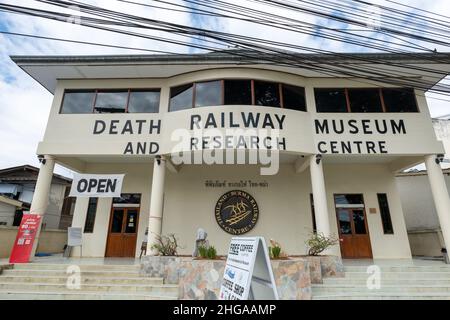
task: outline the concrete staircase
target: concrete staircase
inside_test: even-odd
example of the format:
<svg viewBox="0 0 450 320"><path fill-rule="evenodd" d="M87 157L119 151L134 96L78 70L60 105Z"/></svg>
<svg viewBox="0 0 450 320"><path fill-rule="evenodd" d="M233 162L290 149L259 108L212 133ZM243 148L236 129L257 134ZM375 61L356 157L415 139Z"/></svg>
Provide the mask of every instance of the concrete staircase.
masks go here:
<svg viewBox="0 0 450 320"><path fill-rule="evenodd" d="M63 264L47 264L34 263L30 264L17 264L11 269L4 269L0 276L0 300L12 299L17 300L139 300L178 299L178 285L165 285L162 278L156 278L140 277L139 272L139 265L79 265L81 270L80 289L71 289L67 286L69 278L73 279L73 274L66 271L68 266Z"/></svg>
<svg viewBox="0 0 450 320"><path fill-rule="evenodd" d="M370 290L367 286L367 279L371 274L367 274L367 266L345 266L345 278L325 278L322 285L313 285L312 291L313 295L313 300L412 300L416 299L423 300L450 300L450 266L442 263L431 266L417 266L413 265L389 266L380 266L381 274L380 288Z"/></svg>

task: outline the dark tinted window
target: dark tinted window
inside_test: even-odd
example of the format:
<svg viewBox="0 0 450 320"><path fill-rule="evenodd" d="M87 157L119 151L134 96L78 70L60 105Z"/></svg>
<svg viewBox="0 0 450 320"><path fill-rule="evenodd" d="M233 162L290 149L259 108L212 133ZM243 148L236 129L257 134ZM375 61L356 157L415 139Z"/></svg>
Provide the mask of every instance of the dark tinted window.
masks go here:
<svg viewBox="0 0 450 320"><path fill-rule="evenodd" d="M348 89L350 105L351 112L383 112L379 91L379 89Z"/></svg>
<svg viewBox="0 0 450 320"><path fill-rule="evenodd" d="M155 113L159 112L160 92L159 90L157 91L131 91L129 99L128 112L133 113Z"/></svg>
<svg viewBox="0 0 450 320"><path fill-rule="evenodd" d="M382 89L383 96L386 109L387 112L418 112L417 104L415 96L413 89L403 88L390 88L388 89Z"/></svg>
<svg viewBox="0 0 450 320"><path fill-rule="evenodd" d="M362 210L353 210L353 218L355 234L366 234L365 217L364 211Z"/></svg>
<svg viewBox="0 0 450 320"><path fill-rule="evenodd" d="M222 104L222 88L221 81L212 81L208 82L202 82L196 83L195 90L195 107L210 106L216 106Z"/></svg>
<svg viewBox="0 0 450 320"><path fill-rule="evenodd" d="M66 91L64 95L61 111L62 114L93 113L93 107L95 95L95 91L74 91Z"/></svg>
<svg viewBox="0 0 450 320"><path fill-rule="evenodd" d="M251 84L251 80L224 80L224 105L252 105Z"/></svg>
<svg viewBox="0 0 450 320"><path fill-rule="evenodd" d="M113 204L140 204L141 194L121 194L121 197L117 197L113 198Z"/></svg>
<svg viewBox="0 0 450 320"><path fill-rule="evenodd" d="M278 83L267 82L259 81L254 81L255 93L255 104L258 105L276 107L280 107L280 96L279 87Z"/></svg>
<svg viewBox="0 0 450 320"><path fill-rule="evenodd" d="M311 206L312 220L313 232L316 232L317 230L317 228L315 216L315 210L314 203L313 194L310 194L310 202Z"/></svg>
<svg viewBox="0 0 450 320"><path fill-rule="evenodd" d="M94 110L97 113L123 113L126 111L126 107L128 98L128 91L101 91L97 93Z"/></svg>
<svg viewBox="0 0 450 320"><path fill-rule="evenodd" d="M176 87L171 88L170 93L170 105L169 110L172 111L182 110L192 108L193 98L193 84L186 84L188 85L184 85Z"/></svg>
<svg viewBox="0 0 450 320"><path fill-rule="evenodd" d="M335 201L336 205L341 204L364 204L363 198L362 194L343 194L339 195L335 195Z"/></svg>
<svg viewBox="0 0 450 320"><path fill-rule="evenodd" d="M386 194L377 194L380 211L381 220L382 220L383 229L385 234L394 234L391 218L388 201L387 196Z"/></svg>
<svg viewBox="0 0 450 320"><path fill-rule="evenodd" d="M283 102L283 104L284 108L302 111L306 111L305 92L304 88L285 84L282 84Z"/></svg>
<svg viewBox="0 0 450 320"><path fill-rule="evenodd" d="M95 219L96 213L97 208L98 198L89 198L89 200L84 229L84 233L92 233L94 228Z"/></svg>
<svg viewBox="0 0 450 320"><path fill-rule="evenodd" d="M347 106L345 94L345 89L333 89L319 88L314 90L315 94L316 106L317 112L347 112Z"/></svg>

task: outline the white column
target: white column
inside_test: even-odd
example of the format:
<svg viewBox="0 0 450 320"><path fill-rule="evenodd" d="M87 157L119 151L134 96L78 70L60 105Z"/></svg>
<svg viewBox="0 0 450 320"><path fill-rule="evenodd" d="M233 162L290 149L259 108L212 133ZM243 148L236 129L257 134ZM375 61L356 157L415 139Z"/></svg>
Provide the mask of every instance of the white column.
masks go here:
<svg viewBox="0 0 450 320"><path fill-rule="evenodd" d="M427 171L433 197L441 228L444 241L447 251L450 250L450 200L447 188L440 164L436 162L436 155L430 155L425 157L425 163Z"/></svg>
<svg viewBox="0 0 450 320"><path fill-rule="evenodd" d="M159 236L161 236L162 228L163 202L164 191L166 159L162 155L160 159L156 158L154 161L153 175L152 182L151 197L149 218L148 231L148 246L147 255L154 255L157 253L155 250L151 250L152 245L156 243Z"/></svg>
<svg viewBox="0 0 450 320"><path fill-rule="evenodd" d="M319 154L318 158L315 156L311 156L309 160L310 162L310 169L312 189L314 204L314 208L317 232L322 233L326 236L330 236L330 226L327 203L325 184L321 157Z"/></svg>
<svg viewBox="0 0 450 320"><path fill-rule="evenodd" d="M33 260L37 247L39 240L41 229L42 221L44 216L45 216L49 201L49 197L55 163L54 158L46 155L40 168L32 200L30 209L30 213L39 215L43 218L41 220L41 224L39 227L33 244L33 248L31 253L30 260Z"/></svg>

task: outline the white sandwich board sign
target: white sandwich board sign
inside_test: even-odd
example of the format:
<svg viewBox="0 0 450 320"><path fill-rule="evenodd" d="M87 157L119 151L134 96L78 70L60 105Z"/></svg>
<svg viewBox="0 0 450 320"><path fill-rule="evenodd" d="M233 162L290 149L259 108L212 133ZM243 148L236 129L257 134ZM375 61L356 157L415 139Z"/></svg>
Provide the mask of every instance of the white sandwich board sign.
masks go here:
<svg viewBox="0 0 450 320"><path fill-rule="evenodd" d="M231 240L219 297L222 300L278 300L278 295L268 252L267 246L263 237L235 237Z"/></svg>

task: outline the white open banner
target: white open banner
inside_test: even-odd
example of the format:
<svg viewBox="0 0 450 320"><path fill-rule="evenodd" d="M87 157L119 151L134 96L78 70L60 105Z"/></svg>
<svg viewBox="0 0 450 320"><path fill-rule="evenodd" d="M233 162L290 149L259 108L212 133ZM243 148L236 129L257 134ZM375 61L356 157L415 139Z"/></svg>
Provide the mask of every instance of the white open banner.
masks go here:
<svg viewBox="0 0 450 320"><path fill-rule="evenodd" d="M109 174L74 174L70 194L69 196L80 197L120 197L121 193L124 174L117 174L113 175Z"/></svg>
<svg viewBox="0 0 450 320"><path fill-rule="evenodd" d="M278 295L268 252L267 246L263 237L235 237L231 240L221 288L219 299L224 300L278 300Z"/></svg>

